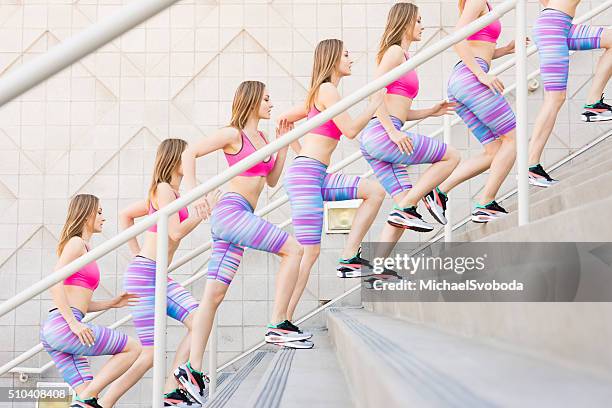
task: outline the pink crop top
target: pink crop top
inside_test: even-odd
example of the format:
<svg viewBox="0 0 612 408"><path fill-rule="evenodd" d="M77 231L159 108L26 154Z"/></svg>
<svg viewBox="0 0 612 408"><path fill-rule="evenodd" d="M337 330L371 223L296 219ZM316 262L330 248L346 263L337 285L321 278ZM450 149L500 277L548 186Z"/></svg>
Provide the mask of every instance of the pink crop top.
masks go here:
<svg viewBox="0 0 612 408"><path fill-rule="evenodd" d="M94 261L85 266L75 273L64 280L63 283L65 285L82 287L94 291L98 287L100 279L100 272L97 263ZM87 251L89 249L86 247Z"/></svg>
<svg viewBox="0 0 612 408"><path fill-rule="evenodd" d="M312 133L324 136L331 138L335 140L339 140L342 134L342 132L331 119L330 121L326 122L318 127L309 132ZM317 108L313 105L308 114L308 119L309 119L321 113Z"/></svg>
<svg viewBox="0 0 612 408"><path fill-rule="evenodd" d="M178 213L179 217L179 222L181 223L189 217L189 213L187 207L183 207L185 208L180 209ZM153 205L151 201L149 204L149 209L148 214L150 215L157 211L158 210L153 207ZM148 229L148 231L157 233L157 225L154 225ZM179 196L175 191L175 195L177 199Z"/></svg>
<svg viewBox="0 0 612 408"><path fill-rule="evenodd" d="M501 25L501 20L497 19L489 25L483 28L477 32L468 37L467 36L467 40L476 41L482 41L492 43L496 43L500 36L502 28ZM490 12L492 9L487 1L487 6Z"/></svg>
<svg viewBox="0 0 612 408"><path fill-rule="evenodd" d="M240 131L242 142L241 150L235 154L224 153L229 166L232 166L250 155L257 151L257 150L246 134L242 130ZM263 161L257 164L240 174L240 176L249 177L263 176L264 177L268 175L274 167L275 159L273 155L267 161ZM268 143L262 132L258 132L266 144ZM245 143L245 138L249 142Z"/></svg>
<svg viewBox="0 0 612 408"><path fill-rule="evenodd" d="M419 89L419 81L417 72L414 70L408 72L387 86L387 93L389 94L400 95L408 98L413 99L418 95ZM407 53L404 53L407 61L409 57Z"/></svg>

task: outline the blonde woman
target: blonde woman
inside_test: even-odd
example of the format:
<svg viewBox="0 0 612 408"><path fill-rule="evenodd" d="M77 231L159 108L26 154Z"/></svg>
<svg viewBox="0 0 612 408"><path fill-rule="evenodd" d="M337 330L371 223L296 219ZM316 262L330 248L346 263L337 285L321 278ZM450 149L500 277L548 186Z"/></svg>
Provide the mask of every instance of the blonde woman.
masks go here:
<svg viewBox="0 0 612 408"><path fill-rule="evenodd" d="M384 198L384 191L379 184L356 176L350 176L338 173L330 174L326 172L328 166L342 134L353 140L368 122L382 101L385 90L381 90L374 95L364 111L354 119L346 111L308 133L292 146L298 155L287 171L284 182L292 209L292 222L297 240L304 246L304 254L300 266L300 274L289 307L288 318L291 320L308 281L310 271L319 256L323 221L323 202L357 199L363 200L357 212L337 269L338 276L343 278L361 276L361 266L368 262L360 257L360 248L361 242L376 216ZM342 78L351 74L352 61L342 41L337 39L328 39L320 42L315 49L311 86L305 102L282 115L281 119L293 123L306 117L311 118L333 105L341 99L338 87Z"/></svg>
<svg viewBox="0 0 612 408"><path fill-rule="evenodd" d="M377 116L368 123L361 136L361 151L373 170L379 181L394 200L396 206L389 215L380 242L397 242L406 229L424 232L433 231L433 226L422 219L417 210L417 203L423 198L429 211L438 222L445 224L446 196L433 189L450 175L459 162L459 153L453 148L438 140L422 135L401 130L405 121L440 116L452 112L454 104L443 101L427 109L412 109L412 103L419 91L419 79L415 70L408 72L388 85L384 103L378 109ZM413 41L420 41L423 29L417 5L410 3L397 3L390 10L385 30L382 37L377 57L376 77L382 76L409 59L408 50ZM407 166L425 163L433 163L413 186L408 177Z"/></svg>
<svg viewBox="0 0 612 408"><path fill-rule="evenodd" d="M483 146L483 152L462 162L449 177L438 188L439 194L446 194L459 184L489 169L485 185L472 213L471 220L477 223L485 223L506 216L507 212L495 199L502 184L514 165L516 154L515 130L516 124L515 115L503 95L504 85L500 79L489 73L492 60L514 52L514 42L510 42L506 47L496 47L502 28L501 21L497 20L453 46L461 60L454 67L448 82L448 95L450 101L456 103L456 112ZM490 4L485 0L458 0L460 16L456 26L457 30L468 25L491 10Z"/></svg>
<svg viewBox="0 0 612 408"><path fill-rule="evenodd" d="M274 187L280 178L287 152L285 148L278 151L277 155L268 157L232 179L229 183L228 191L222 196L212 213L211 226L213 241L212 254L208 266L208 279L202 299L194 319L189 362L175 371L175 376L197 403L204 403L204 391L206 378L202 372L202 363L205 347L210 335L215 314L227 291L239 267L245 247L273 253L280 257L280 266L276 279L275 298L270 321L265 337L265 341L295 348L310 348L314 345L307 340L312 334L304 333L287 321L287 306L296 281L302 250L297 241L286 232L253 213L265 185ZM239 85L234 97L230 124L207 137L203 138L185 151L183 157L187 185L191 188L195 187L195 159L222 149L230 167L266 146L268 138L259 128L260 120L269 118L273 106L265 85L258 81L245 81ZM277 138L291 129L286 122L282 122L276 132Z"/></svg>
<svg viewBox="0 0 612 408"><path fill-rule="evenodd" d="M85 313L123 307L135 300L135 295L126 293L107 301L92 301L93 294L100 281L100 270L95 260L50 289L55 308L51 309L47 318L41 327L40 338L44 348L48 352L65 381L73 388L77 396L71 407L88 407L99 408L98 395L105 387L125 372L137 358L141 350L137 341L118 331L88 323L81 323ZM90 240L93 234L101 232L104 220L98 197L87 194L80 194L71 199L66 221L62 230L57 248L59 258L55 270L60 269L91 250ZM99 355L113 355L96 376L92 375L87 357Z"/></svg>
<svg viewBox="0 0 612 408"><path fill-rule="evenodd" d="M113 406L123 394L129 390L153 365L154 339L155 285L157 246L157 225L146 231L142 248L134 237L128 244L134 257L124 275L124 287L130 292L139 295L138 302L131 306L134 326L143 348L141 355L128 371L110 388L101 401L102 406ZM123 229L133 226L135 218L151 214L168 205L179 197L179 191L183 175L181 156L188 144L182 139L165 139L158 148L152 178L147 199L133 204L120 213L120 224ZM170 372L187 360L194 312L198 305L191 293L172 279L168 277L167 298L167 315L180 322L187 328L187 332L179 344ZM199 210L190 214L186 207L168 218L169 251L167 260L170 264L182 239L198 226L208 215L217 198L216 193L210 193L200 204ZM164 391L165 406L188 407L196 405L170 375L167 379Z"/></svg>

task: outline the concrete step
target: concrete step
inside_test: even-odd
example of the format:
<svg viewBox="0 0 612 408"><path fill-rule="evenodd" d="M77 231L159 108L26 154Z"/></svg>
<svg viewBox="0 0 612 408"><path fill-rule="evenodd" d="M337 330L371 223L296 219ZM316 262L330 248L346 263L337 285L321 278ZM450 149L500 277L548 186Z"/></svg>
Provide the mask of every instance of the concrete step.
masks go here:
<svg viewBox="0 0 612 408"><path fill-rule="evenodd" d="M318 407L325 408L349 408L354 406L345 377L340 365L328 332L326 331L315 331L312 339L315 344L314 348L310 350L296 350L287 382L285 391L279 407L286 408Z"/></svg>
<svg viewBox="0 0 612 408"><path fill-rule="evenodd" d="M535 221L553 215L559 212L596 201L612 197L612 161L606 165L610 168L605 171L592 173L600 176L574 181L568 180L541 193L530 202L530 220ZM513 207L508 207L509 215L501 219L482 225L476 225L463 234L456 235L456 241L477 241L487 236L518 226L518 212Z"/></svg>
<svg viewBox="0 0 612 408"><path fill-rule="evenodd" d="M326 329L313 330L314 349L302 350L283 348L268 344L252 355L240 369L219 389L217 393L204 407L209 408L252 408L343 407L349 408L355 406Z"/></svg>
<svg viewBox="0 0 612 408"><path fill-rule="evenodd" d="M558 407L607 407L612 399L612 378L599 376L592 373L534 357L492 342L484 342L452 335L434 329L381 315L361 309L332 309L328 313L328 327L358 407Z"/></svg>
<svg viewBox="0 0 612 408"><path fill-rule="evenodd" d="M563 199L562 193L567 197L577 191L579 186L582 186L580 191L588 190L584 183L590 183L594 188L603 190L600 195L594 199L603 198L610 194L608 186L609 181L602 177L612 172L612 156L608 153L612 153L612 138L608 138L591 151L591 158L579 157L575 164L568 163L563 167L563 171L567 171L567 176L563 177L560 183L547 189L530 186L530 214L532 219L538 219L550 215L555 212L570 208L570 201ZM501 203L511 214L504 219L482 225L469 222L455 232L455 241L474 241L517 225L517 196L516 195ZM602 184L597 185L593 182L596 177ZM549 200L552 204L542 204Z"/></svg>
<svg viewBox="0 0 612 408"><path fill-rule="evenodd" d="M208 408L237 407L245 407L246 403L249 399L251 394L257 386L259 379L265 371L275 355L276 349L262 349L252 354L236 364L236 366L240 366L229 379L218 385L217 393L212 398L208 400L204 407Z"/></svg>

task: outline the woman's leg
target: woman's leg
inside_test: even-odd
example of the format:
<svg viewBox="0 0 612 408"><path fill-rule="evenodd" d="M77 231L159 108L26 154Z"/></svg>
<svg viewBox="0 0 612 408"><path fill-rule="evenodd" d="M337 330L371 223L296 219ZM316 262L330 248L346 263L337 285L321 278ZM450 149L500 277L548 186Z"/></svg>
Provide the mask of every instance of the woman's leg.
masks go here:
<svg viewBox="0 0 612 408"><path fill-rule="evenodd" d="M299 266L299 274L288 305L287 314L287 319L290 321L294 321L294 313L306 287L309 279L310 272L317 260L320 254L320 244L315 245L303 245L303 254Z"/></svg>
<svg viewBox="0 0 612 408"><path fill-rule="evenodd" d="M479 203L481 205L485 205L495 199L503 182L507 177L514 164L516 156L515 130L512 131L504 135L500 138L501 144L495 155L491 164L489 176L485 184Z"/></svg>
<svg viewBox="0 0 612 408"><path fill-rule="evenodd" d="M190 367L201 373L203 365L203 357L205 349L212 327L217 308L224 298L228 288L240 264L244 252L244 248L213 236L212 254L209 263L207 281L201 301L197 309L193 314L189 357Z"/></svg>
<svg viewBox="0 0 612 408"><path fill-rule="evenodd" d="M292 309L290 309L291 301L298 290L296 283L301 275L301 263L302 257L305 252L299 244L293 237L289 237L278 253L281 259L279 270L276 277L276 284L274 302L271 318L271 323L276 324L293 318L293 313L298 302L296 301ZM302 294L308 280L307 275L301 290ZM309 266L308 273L311 270Z"/></svg>
<svg viewBox="0 0 612 408"><path fill-rule="evenodd" d="M117 380L113 381L109 388L99 400L99 404L103 407L113 407L123 395L137 383L149 370L153 365L153 346L142 347L142 350L135 361L133 363Z"/></svg>
<svg viewBox="0 0 612 408"><path fill-rule="evenodd" d="M598 60L593 80L588 95L587 104L593 104L600 100L604 90L612 75L612 30L607 29L602 32L600 46L605 49L605 51Z"/></svg>
<svg viewBox="0 0 612 408"><path fill-rule="evenodd" d="M454 147L448 146L444 155L441 160L434 163L421 175L411 190L400 199L396 199L397 204L402 208L416 206L420 200L442 182L448 178L459 163L460 159L460 154Z"/></svg>
<svg viewBox="0 0 612 408"><path fill-rule="evenodd" d="M386 193L379 183L362 178L358 185L357 193L355 198L363 200L356 213L341 256L344 259L349 260L356 255L360 247L364 237L369 230L380 209Z"/></svg>
<svg viewBox="0 0 612 408"><path fill-rule="evenodd" d="M552 132L557 119L558 114L566 99L566 91L545 91L543 104L536 118L529 146L529 167L535 166L541 162L541 157L549 137Z"/></svg>
<svg viewBox="0 0 612 408"><path fill-rule="evenodd" d="M136 360L140 354L142 349L138 341L132 338L128 338L126 345L122 352L114 355L106 362L98 373L94 377L92 381L88 383L85 389L78 395L83 399L97 397L102 390L126 372Z"/></svg>

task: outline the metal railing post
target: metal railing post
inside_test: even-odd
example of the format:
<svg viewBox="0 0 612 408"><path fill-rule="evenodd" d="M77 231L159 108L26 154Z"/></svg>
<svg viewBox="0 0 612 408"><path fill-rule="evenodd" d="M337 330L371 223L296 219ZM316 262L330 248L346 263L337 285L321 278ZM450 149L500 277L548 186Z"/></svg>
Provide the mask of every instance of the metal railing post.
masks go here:
<svg viewBox="0 0 612 408"><path fill-rule="evenodd" d="M155 408L163 407L163 390L165 381L166 369L166 329L167 289L168 247L168 220L169 216L164 214L158 221L157 228L157 246L155 296L154 344L154 362L152 406Z"/></svg>
<svg viewBox="0 0 612 408"><path fill-rule="evenodd" d="M516 70L516 139L518 178L518 215L519 225L525 225L529 223L529 206L528 159L528 122L527 99L527 61L526 38L526 0L518 0L516 8L516 36L515 41L516 57L517 61Z"/></svg>
<svg viewBox="0 0 612 408"><path fill-rule="evenodd" d="M209 377L210 381L209 386L209 399L213 397L216 392L217 387L217 383L218 351L218 321L215 313L213 320L212 328L209 339Z"/></svg>
<svg viewBox="0 0 612 408"><path fill-rule="evenodd" d="M447 146L451 145L451 116L446 114L443 118L443 131L444 135L443 138L444 142ZM451 212L450 208L446 208L446 215L447 223L444 227L444 236L445 242L452 242L452 225ZM450 196L450 192L446 192Z"/></svg>

